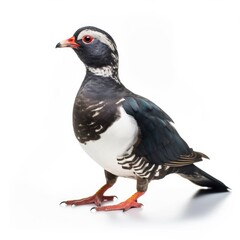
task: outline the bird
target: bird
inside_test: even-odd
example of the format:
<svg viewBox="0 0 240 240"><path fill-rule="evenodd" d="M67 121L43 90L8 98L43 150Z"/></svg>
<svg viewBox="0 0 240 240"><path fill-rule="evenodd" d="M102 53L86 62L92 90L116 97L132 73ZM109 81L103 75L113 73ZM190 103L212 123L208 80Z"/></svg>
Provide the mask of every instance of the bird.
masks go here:
<svg viewBox="0 0 240 240"><path fill-rule="evenodd" d="M95 204L95 211L110 211L119 210L126 211L132 208L141 208L142 204L137 201L147 191L149 183L153 180L159 180L170 174L175 173L202 187L206 187L215 192L225 192L230 189L223 183L197 167L195 163L209 158L208 156L189 147L177 131L171 118L156 104L146 98L134 93L124 86L119 77L119 56L115 41L106 31L92 26L87 26L78 29L71 38L57 43L56 48L70 47L74 51L86 67L86 73L75 99L73 110L73 128L76 137L85 152L104 169L106 182L99 190L89 197L60 202L68 206L77 206L89 204ZM110 206L103 203L113 201L116 196L108 196L104 193L115 184L118 177L123 177L136 180L136 192L124 201ZM94 179L89 169L89 179Z"/></svg>

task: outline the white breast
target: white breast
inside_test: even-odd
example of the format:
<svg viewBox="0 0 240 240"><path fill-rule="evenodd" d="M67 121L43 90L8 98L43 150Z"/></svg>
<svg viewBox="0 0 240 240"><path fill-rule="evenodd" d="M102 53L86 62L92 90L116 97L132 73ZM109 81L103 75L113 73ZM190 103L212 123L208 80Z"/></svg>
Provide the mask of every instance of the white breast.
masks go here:
<svg viewBox="0 0 240 240"><path fill-rule="evenodd" d="M120 118L109 127L105 132L101 134L101 138L95 141L89 141L85 144L80 144L83 148L93 160L94 160L99 164L106 170L118 176L129 177L134 177L133 171L124 169L118 163L117 158L122 156L137 140L138 128L137 123L134 118L126 113L124 109L121 106L119 109L120 114Z"/></svg>

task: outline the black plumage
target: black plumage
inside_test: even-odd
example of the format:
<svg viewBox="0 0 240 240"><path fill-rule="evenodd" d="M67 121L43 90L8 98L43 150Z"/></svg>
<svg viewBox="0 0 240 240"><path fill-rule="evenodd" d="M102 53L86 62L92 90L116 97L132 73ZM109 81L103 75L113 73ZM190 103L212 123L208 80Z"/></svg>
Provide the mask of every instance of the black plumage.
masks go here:
<svg viewBox="0 0 240 240"><path fill-rule="evenodd" d="M180 136L176 130L171 123L172 120L166 113L153 103L148 100L138 96L134 95L130 97L126 97L123 106L127 113L135 118L137 122L140 129L141 134L140 136L141 140L137 147L135 151L136 155L145 157L150 162L156 164L165 164L169 166L181 166L188 165L194 162L199 161L204 155L194 152L186 143Z"/></svg>
<svg viewBox="0 0 240 240"><path fill-rule="evenodd" d="M104 85L101 86L101 78L94 76L90 72L86 76L85 80L80 89L76 97L74 105L73 114L73 125L75 134L77 138L81 143L85 143L90 140L96 140L100 138L101 133L105 132L108 127L119 117L117 111L118 106L114 103L117 102L120 97L115 97L109 98L110 93L107 91L102 91L101 89L108 85L107 81L111 86L112 80L103 79ZM119 85L116 85L116 87L110 90L118 92ZM95 110L101 108L101 111L99 111L99 115L95 116L96 112Z"/></svg>
<svg viewBox="0 0 240 240"><path fill-rule="evenodd" d="M77 94L74 105L73 112L73 124L76 137L85 149L104 169L107 183L92 196L79 200L63 201L68 205L80 205L94 203L98 206L96 210L101 211L120 210L128 210L129 208L142 206L136 200L146 192L149 182L154 179L160 179L171 173L176 173L185 178L198 185L208 187L220 191L227 191L228 187L224 184L195 166L194 163L202 160L202 158L208 158L205 154L194 151L181 137L174 127L172 119L160 108L156 104L145 98L135 94L126 88L121 82L118 76L118 54L115 42L109 34L95 27L86 27L78 29L73 37L65 41L59 43L56 47L71 47L86 66L86 76ZM116 205L99 207L103 201L111 201L114 196L103 196L104 192L114 184L118 176L130 177L137 179L137 192L125 201Z"/></svg>

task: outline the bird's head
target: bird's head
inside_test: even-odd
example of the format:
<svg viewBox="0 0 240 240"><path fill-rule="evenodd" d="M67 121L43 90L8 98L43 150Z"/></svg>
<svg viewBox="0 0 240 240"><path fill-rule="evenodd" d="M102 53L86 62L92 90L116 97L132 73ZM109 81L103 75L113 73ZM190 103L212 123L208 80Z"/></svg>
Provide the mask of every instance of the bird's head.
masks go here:
<svg viewBox="0 0 240 240"><path fill-rule="evenodd" d="M118 65L118 54L117 50L116 45L113 39L109 34L102 30L95 27L84 27L77 30L72 37L66 40L60 42L55 46L58 48L69 47L73 49L81 60L90 71L99 73L105 69L105 74L113 75L117 75Z"/></svg>

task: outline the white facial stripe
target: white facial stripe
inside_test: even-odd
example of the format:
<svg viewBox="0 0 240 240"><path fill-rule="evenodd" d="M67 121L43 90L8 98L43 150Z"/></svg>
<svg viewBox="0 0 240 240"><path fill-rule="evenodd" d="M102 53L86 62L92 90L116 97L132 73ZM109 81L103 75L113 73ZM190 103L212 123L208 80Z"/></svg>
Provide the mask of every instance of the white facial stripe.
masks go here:
<svg viewBox="0 0 240 240"><path fill-rule="evenodd" d="M77 36L77 40L79 40L83 38L83 36L88 35L92 36L92 37L97 39L103 43L107 45L114 51L115 49L115 47L113 43L109 40L105 34L95 31L87 29L79 33L78 38Z"/></svg>

